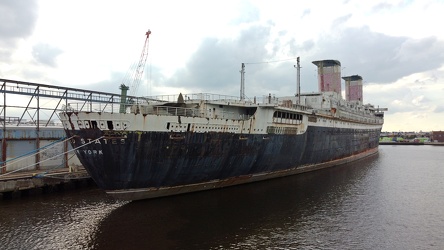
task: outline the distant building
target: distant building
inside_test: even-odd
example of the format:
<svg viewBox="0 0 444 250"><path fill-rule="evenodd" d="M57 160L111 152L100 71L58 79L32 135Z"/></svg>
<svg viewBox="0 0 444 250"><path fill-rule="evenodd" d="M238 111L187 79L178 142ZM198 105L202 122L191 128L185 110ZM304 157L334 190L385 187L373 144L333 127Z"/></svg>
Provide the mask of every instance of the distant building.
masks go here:
<svg viewBox="0 0 444 250"><path fill-rule="evenodd" d="M432 131L431 134L431 141L434 142L444 142L444 131Z"/></svg>

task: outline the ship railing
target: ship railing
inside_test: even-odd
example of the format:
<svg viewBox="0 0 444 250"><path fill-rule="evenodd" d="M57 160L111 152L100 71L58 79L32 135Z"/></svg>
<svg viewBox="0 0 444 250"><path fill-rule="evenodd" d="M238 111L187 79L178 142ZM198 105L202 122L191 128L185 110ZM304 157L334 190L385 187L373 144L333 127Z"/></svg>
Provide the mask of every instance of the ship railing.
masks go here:
<svg viewBox="0 0 444 250"><path fill-rule="evenodd" d="M185 102L207 101L222 101L227 102L227 101L235 103L237 102L241 102L242 100L238 97L233 96L216 94L206 93L199 93L195 94L182 94L182 96ZM150 96L141 98L139 98L148 102L152 101L163 102L177 102L179 97L179 94L175 95L164 95Z"/></svg>
<svg viewBox="0 0 444 250"><path fill-rule="evenodd" d="M199 109L187 108L176 107L162 106L156 106L158 107L154 107L152 112L148 112L145 114L162 115L178 116L193 117L202 117L203 115L200 111Z"/></svg>
<svg viewBox="0 0 444 250"><path fill-rule="evenodd" d="M167 115L174 116L197 117L205 117L214 118L247 120L251 118L251 115L241 114L235 112L231 112L225 111L218 113L210 113L205 110L207 109L186 108L182 107L162 106L154 106L132 105L133 108L129 109L131 105L127 105L126 112L139 113L150 115ZM66 107L64 107L63 111L72 112L77 112L82 111L91 112L114 113L119 113L119 105L113 105L106 106L102 103L95 104L91 106L84 106L83 103L71 103Z"/></svg>
<svg viewBox="0 0 444 250"><path fill-rule="evenodd" d="M239 97L227 95L214 94L208 93L199 93L195 94L182 94L185 103L189 102L193 102L208 101L214 102L221 101L219 102L240 103L263 104L270 104L279 106L288 105L288 100L271 95L265 95L261 97L256 97L251 98L245 97L242 99ZM146 102L150 103L155 102L177 102L179 95L158 95L156 96L151 96L138 98L138 101ZM305 110L307 109L307 107L296 103L292 103L290 108Z"/></svg>
<svg viewBox="0 0 444 250"><path fill-rule="evenodd" d="M299 104L294 102L294 100L290 100L287 98L280 98L270 95L266 96L262 96L261 98L254 98L254 103L270 104L282 107L290 108L291 109L303 111L307 111L312 108L305 105Z"/></svg>
<svg viewBox="0 0 444 250"><path fill-rule="evenodd" d="M341 108L338 110L342 111L340 113L341 115L339 116L356 117L363 117L371 119L375 117L375 115L374 113L370 113L362 111L352 110L354 109L348 110L346 110Z"/></svg>
<svg viewBox="0 0 444 250"><path fill-rule="evenodd" d="M204 101L209 101L214 102L221 101L219 102L240 103L263 104L283 105L284 101L276 97L271 95L267 96L250 98L246 97L242 99L239 97L227 95L214 94L208 93L199 93L197 94L182 94L185 103L189 102ZM161 95L157 96L154 96L139 98L141 100L145 100L148 102L154 101L165 102L177 102L179 95ZM303 107L302 104L298 106Z"/></svg>
<svg viewBox="0 0 444 250"><path fill-rule="evenodd" d="M59 111L74 112L78 112L82 111L89 112L95 112L114 113L118 113L120 105L115 103L83 103L85 102L77 103L71 102L66 105L62 105L62 107ZM130 105L126 104L127 107L130 107Z"/></svg>
<svg viewBox="0 0 444 250"><path fill-rule="evenodd" d="M336 112L336 114L332 114L330 110L316 110L316 113L324 115L329 116L333 115L338 118L352 122L365 123L380 124L384 123L382 118L378 118L373 115L362 111L352 110L346 110L340 107L339 108L339 112Z"/></svg>
<svg viewBox="0 0 444 250"><path fill-rule="evenodd" d="M247 120L251 118L251 115L240 114L233 112L208 113L199 109L187 108L176 107L162 106L154 107L152 112L148 112L147 114L162 115L180 116L189 117L199 117L206 118L204 117L213 118L230 119L243 120Z"/></svg>
<svg viewBox="0 0 444 250"><path fill-rule="evenodd" d="M359 117L348 115L340 115L339 118L347 120L354 122L370 123L381 124L383 120L373 117Z"/></svg>

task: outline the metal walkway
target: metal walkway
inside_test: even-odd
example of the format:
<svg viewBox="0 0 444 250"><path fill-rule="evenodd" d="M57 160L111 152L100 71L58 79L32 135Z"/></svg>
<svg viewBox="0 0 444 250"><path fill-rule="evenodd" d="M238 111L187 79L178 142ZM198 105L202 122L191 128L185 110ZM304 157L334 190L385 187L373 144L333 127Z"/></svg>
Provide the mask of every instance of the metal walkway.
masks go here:
<svg viewBox="0 0 444 250"><path fill-rule="evenodd" d="M113 112L119 112L119 106L127 100L131 100L138 103L138 98L133 96L128 96L126 100L122 100L118 94L93 91L82 89L72 88L5 79L0 79L0 123L2 128L0 160L1 173L7 173L7 159L12 157L13 146L8 145L8 141L28 140L33 142L36 150L41 148L41 141L43 137L42 127L62 129L58 117L58 112L66 110ZM30 126L34 128L34 132L23 135L18 130L25 127L29 128ZM35 159L35 163L40 162L40 154L36 154ZM64 147L64 152L68 151L68 142ZM67 156L65 156L65 167L68 167ZM39 170L40 166L36 163L35 170ZM12 135L11 130L15 130L16 133ZM46 140L53 140L56 138L46 138ZM31 138L28 134L33 134Z"/></svg>

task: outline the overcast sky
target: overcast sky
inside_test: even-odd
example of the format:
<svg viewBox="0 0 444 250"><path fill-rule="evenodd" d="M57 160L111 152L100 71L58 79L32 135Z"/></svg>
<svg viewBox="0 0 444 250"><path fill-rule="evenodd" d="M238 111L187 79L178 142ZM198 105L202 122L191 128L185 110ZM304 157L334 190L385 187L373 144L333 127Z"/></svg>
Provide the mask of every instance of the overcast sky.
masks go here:
<svg viewBox="0 0 444 250"><path fill-rule="evenodd" d="M263 1L217 1L175 0L153 1L20 0L8 1L0 0L0 78L117 93L127 71L140 57L145 39L145 31L151 30L148 59L142 84L137 95L156 95L200 92L239 96L241 63L246 63L246 94L249 98L271 94L278 96L293 95L296 91L295 57L301 57L301 92L317 92L316 66L310 63L315 60L332 59L341 61L343 76L358 74L364 78L364 102L387 108L383 131L419 131L444 130L444 16L444 0L364 1L359 0L299 1L285 0Z"/></svg>

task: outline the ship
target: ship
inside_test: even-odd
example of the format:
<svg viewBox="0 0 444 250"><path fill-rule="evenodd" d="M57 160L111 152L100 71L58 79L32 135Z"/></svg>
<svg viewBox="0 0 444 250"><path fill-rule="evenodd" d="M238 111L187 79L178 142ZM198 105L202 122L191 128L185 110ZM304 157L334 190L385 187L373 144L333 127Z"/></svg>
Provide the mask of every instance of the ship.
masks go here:
<svg viewBox="0 0 444 250"><path fill-rule="evenodd" d="M379 137L383 125L385 109L363 103L362 77L358 75L341 77L341 64L338 60L329 59L312 62L317 66L318 92L300 93L300 66L297 58L297 87L296 94L280 97L268 93L261 97L247 98L244 93L244 63L241 72L241 93L239 97L205 93L147 97L136 100L123 98L118 112L65 110L59 114L66 134L81 163L99 187L116 199L131 200L147 199L213 189L288 176L349 163L378 153ZM345 99L341 93L341 78L345 81Z"/></svg>

